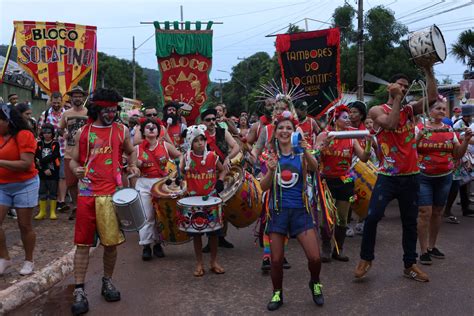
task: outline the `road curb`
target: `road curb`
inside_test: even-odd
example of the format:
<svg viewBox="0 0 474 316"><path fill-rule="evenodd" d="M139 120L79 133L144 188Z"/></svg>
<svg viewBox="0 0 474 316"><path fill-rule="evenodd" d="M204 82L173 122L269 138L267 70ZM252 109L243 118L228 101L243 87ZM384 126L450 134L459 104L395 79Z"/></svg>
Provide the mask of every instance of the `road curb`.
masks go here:
<svg viewBox="0 0 474 316"><path fill-rule="evenodd" d="M0 292L0 315L4 314L12 310L37 297L41 294L66 277L69 273L73 271L73 262L75 250L75 246L71 251L62 257L53 261L41 270L1 291Z"/></svg>

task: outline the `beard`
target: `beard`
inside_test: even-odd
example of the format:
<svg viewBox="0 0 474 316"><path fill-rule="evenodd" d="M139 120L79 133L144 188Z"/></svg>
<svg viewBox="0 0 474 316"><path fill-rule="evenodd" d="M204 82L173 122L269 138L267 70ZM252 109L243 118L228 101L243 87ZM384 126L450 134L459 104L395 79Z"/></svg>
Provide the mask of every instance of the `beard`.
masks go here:
<svg viewBox="0 0 474 316"><path fill-rule="evenodd" d="M171 125L176 125L178 123L178 119L179 119L178 115L174 115L172 114L168 115L168 114L164 116L164 121L167 122L169 117L170 119L171 117L172 121Z"/></svg>

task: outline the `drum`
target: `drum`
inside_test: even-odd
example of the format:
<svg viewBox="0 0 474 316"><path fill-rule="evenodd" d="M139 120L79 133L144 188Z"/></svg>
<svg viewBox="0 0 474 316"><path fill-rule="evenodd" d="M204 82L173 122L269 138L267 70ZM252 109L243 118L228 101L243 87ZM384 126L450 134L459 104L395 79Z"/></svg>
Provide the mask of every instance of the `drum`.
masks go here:
<svg viewBox="0 0 474 316"><path fill-rule="evenodd" d="M177 203L178 209L177 220L178 226L180 230L189 233L200 233L216 231L222 228L223 221L222 206L222 200L217 197L211 197L207 198L202 196L193 196L180 199Z"/></svg>
<svg viewBox="0 0 474 316"><path fill-rule="evenodd" d="M224 180L224 190L218 195L223 199L225 206L225 211L224 213L225 219L238 228L243 228L248 226L255 222L261 213L262 205L262 191L259 183L252 174L237 166L233 166L230 171L226 176Z"/></svg>
<svg viewBox="0 0 474 316"><path fill-rule="evenodd" d="M364 163L357 159L357 160L353 166L353 170L355 174L355 189L356 199L352 206L352 210L362 219L366 217L368 213L368 210L372 192L374 188L377 177L377 169L372 162L368 161Z"/></svg>
<svg viewBox="0 0 474 316"><path fill-rule="evenodd" d="M445 42L442 34L439 28L435 25L409 34L408 43L409 50L414 62L419 66L430 66L438 62L444 62L447 56L447 51Z"/></svg>
<svg viewBox="0 0 474 316"><path fill-rule="evenodd" d="M146 221L146 217L140 196L138 191L132 188L125 188L120 190L119 190L113 195L112 200L122 230L126 232L138 231L144 226Z"/></svg>
<svg viewBox="0 0 474 316"><path fill-rule="evenodd" d="M190 237L185 233L178 229L177 220L177 202L179 198L183 197L186 191L186 184L183 180L181 187L175 184L174 179L170 178L164 178L153 185L151 192L155 209L157 226L163 240L169 243L176 244L184 243L190 241ZM166 184L167 180L172 180L172 184Z"/></svg>

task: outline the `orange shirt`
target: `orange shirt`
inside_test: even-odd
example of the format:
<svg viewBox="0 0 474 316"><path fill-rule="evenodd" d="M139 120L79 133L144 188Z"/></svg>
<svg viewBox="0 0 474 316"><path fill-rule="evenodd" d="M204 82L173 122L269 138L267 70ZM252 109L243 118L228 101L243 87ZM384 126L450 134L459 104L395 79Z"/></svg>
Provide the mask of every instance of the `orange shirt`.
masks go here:
<svg viewBox="0 0 474 316"><path fill-rule="evenodd" d="M23 153L31 153L34 155L36 151L37 143L33 134L33 133L27 130L21 130L16 136L11 138L5 143L4 137L0 135L0 159L13 161L20 160L20 155ZM0 184L23 182L36 176L38 172L35 166L33 158L30 168L26 171L11 170L6 168L0 167Z"/></svg>

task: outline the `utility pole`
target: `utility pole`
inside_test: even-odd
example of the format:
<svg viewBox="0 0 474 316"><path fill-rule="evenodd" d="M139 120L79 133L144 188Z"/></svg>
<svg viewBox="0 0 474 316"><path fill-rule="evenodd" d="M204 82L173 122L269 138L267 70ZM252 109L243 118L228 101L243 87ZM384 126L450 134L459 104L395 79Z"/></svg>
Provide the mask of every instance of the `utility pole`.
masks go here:
<svg viewBox="0 0 474 316"><path fill-rule="evenodd" d="M184 22L183 24L184 20L183 7L183 5L180 5L180 14L181 26L180 24L181 29L184 29Z"/></svg>
<svg viewBox="0 0 474 316"><path fill-rule="evenodd" d="M363 0L358 0L358 52L357 75L357 99L364 102L364 79L363 81L364 73L364 60L363 37Z"/></svg>
<svg viewBox="0 0 474 316"><path fill-rule="evenodd" d="M308 32L309 31L308 24L308 19L306 18L304 18L305 24L305 31Z"/></svg>
<svg viewBox="0 0 474 316"><path fill-rule="evenodd" d="M135 36L133 36L132 39L132 48L133 52L132 57L132 61L133 75L132 79L133 91L133 99L136 99L136 71L135 52L136 51L135 44Z"/></svg>
<svg viewBox="0 0 474 316"><path fill-rule="evenodd" d="M223 103L223 81L226 81L226 79L216 78L218 79L214 79L219 81L219 92L220 96L219 97L220 101L218 102Z"/></svg>

